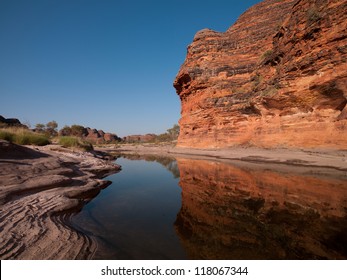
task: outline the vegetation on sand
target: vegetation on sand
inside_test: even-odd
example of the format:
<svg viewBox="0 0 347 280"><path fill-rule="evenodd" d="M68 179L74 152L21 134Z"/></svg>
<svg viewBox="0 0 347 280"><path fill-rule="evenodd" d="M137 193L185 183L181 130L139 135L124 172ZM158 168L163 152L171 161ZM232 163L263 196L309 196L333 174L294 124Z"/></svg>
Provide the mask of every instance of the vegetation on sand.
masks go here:
<svg viewBox="0 0 347 280"><path fill-rule="evenodd" d="M167 128L167 132L162 134L157 135L155 142L165 142L176 141L179 135L180 128L178 124L175 124L172 128L168 129Z"/></svg>
<svg viewBox="0 0 347 280"><path fill-rule="evenodd" d="M13 143L21 145L33 145L42 146L50 144L48 137L42 134L37 133L24 128L1 128L0 131L0 139L6 140Z"/></svg>
<svg viewBox="0 0 347 280"><path fill-rule="evenodd" d="M80 149L86 151L92 151L93 149L93 145L90 143L77 137L67 136L61 136L58 143L64 147L69 148L75 148Z"/></svg>
<svg viewBox="0 0 347 280"><path fill-rule="evenodd" d="M46 124L46 125L39 123L35 125L35 131L39 133L45 134L46 136L51 137L57 136L58 132L57 134L58 123L55 121L51 121Z"/></svg>

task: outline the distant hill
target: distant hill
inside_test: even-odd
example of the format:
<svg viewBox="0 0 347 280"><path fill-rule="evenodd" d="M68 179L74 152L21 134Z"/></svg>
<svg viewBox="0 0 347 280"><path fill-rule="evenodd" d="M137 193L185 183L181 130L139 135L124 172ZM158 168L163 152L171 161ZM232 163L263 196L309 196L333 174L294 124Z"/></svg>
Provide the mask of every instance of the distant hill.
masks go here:
<svg viewBox="0 0 347 280"><path fill-rule="evenodd" d="M18 119L14 118L4 118L4 117L0 115L0 127L7 127L12 126L19 127L23 127L27 128L27 126L22 124Z"/></svg>

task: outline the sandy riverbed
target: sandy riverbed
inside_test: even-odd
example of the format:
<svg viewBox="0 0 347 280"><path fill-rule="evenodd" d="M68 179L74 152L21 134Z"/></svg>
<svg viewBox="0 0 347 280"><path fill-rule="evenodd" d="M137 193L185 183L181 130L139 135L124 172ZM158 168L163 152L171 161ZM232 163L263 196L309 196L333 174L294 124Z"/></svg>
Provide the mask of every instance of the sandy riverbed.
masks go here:
<svg viewBox="0 0 347 280"><path fill-rule="evenodd" d="M226 160L235 160L249 162L259 162L294 166L319 167L336 169L343 171L347 171L347 150L319 149L299 149L281 148L267 149L255 147L235 147L223 149L205 149L183 148L176 147L173 145L161 145L147 144L131 145L127 145L111 146L102 148L102 150L112 153L127 153L167 155L183 157L206 158L214 158Z"/></svg>

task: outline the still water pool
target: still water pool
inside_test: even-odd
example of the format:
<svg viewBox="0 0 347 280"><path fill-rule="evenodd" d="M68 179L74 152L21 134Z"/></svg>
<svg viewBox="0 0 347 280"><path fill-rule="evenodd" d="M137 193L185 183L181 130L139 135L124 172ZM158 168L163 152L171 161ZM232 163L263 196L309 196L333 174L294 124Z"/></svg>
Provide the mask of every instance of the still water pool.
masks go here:
<svg viewBox="0 0 347 280"><path fill-rule="evenodd" d="M136 157L120 158L115 161L122 166L122 171L106 178L114 182L90 202L72 220L74 226L97 240L99 245L94 259L347 259L347 180L345 172L334 170L313 168L200 159L170 158L148 156L141 158Z"/></svg>

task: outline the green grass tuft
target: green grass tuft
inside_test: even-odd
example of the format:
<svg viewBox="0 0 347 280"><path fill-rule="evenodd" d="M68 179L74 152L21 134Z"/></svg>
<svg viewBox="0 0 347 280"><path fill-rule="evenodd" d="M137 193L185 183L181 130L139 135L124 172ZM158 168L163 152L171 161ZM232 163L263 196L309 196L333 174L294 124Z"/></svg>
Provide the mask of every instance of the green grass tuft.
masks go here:
<svg viewBox="0 0 347 280"><path fill-rule="evenodd" d="M25 134L21 134L15 135L15 140L13 141L17 144L22 145L31 145L44 146L50 144L50 142L46 136L37 134L29 133L23 133Z"/></svg>
<svg viewBox="0 0 347 280"><path fill-rule="evenodd" d="M0 139L5 140L11 142L13 142L14 138L14 134L5 130L2 130L1 128L0 133Z"/></svg>
<svg viewBox="0 0 347 280"><path fill-rule="evenodd" d="M2 128L4 129L0 129L0 139L1 139L20 145L33 145L42 146L50 144L50 143L49 139L45 136L44 135L33 132L27 129L19 128Z"/></svg>
<svg viewBox="0 0 347 280"><path fill-rule="evenodd" d="M76 148L81 149L85 151L91 151L93 150L93 146L92 144L77 137L65 136L63 136L59 138L59 142L58 143L64 147L69 148Z"/></svg>

